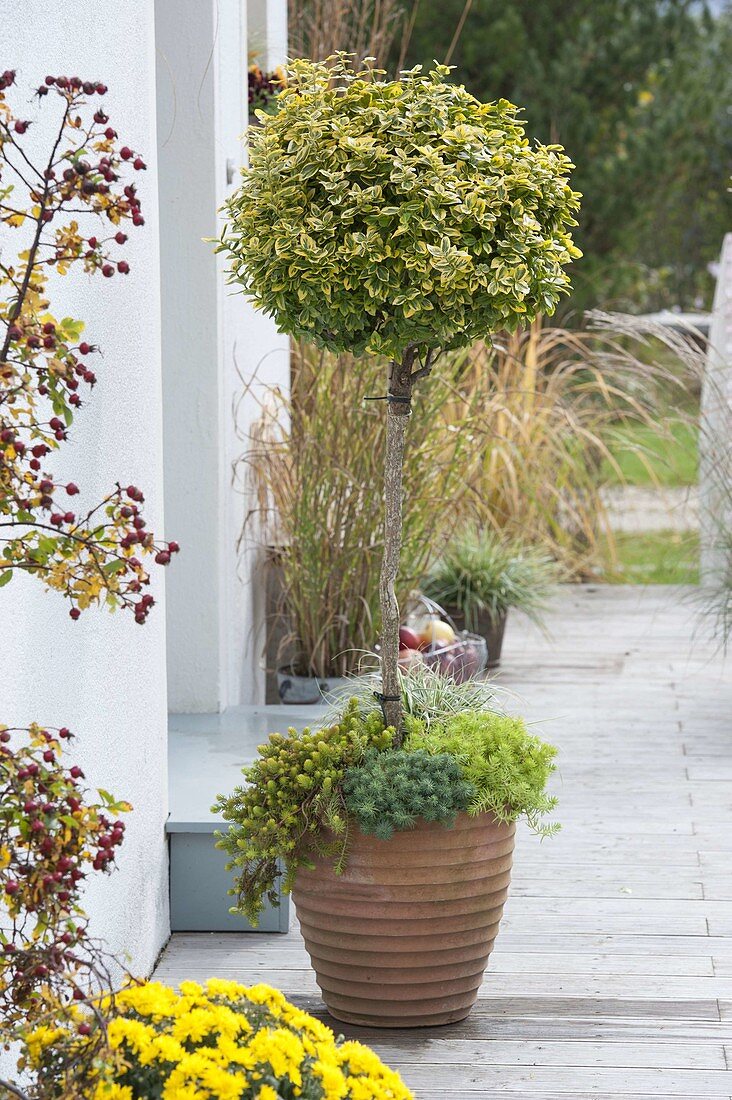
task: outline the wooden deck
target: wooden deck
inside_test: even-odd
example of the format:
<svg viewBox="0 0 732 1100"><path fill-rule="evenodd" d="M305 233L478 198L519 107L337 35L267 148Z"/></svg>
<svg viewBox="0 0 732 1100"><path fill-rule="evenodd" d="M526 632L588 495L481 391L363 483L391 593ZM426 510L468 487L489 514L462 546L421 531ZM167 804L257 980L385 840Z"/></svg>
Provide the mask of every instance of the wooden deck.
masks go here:
<svg viewBox="0 0 732 1100"><path fill-rule="evenodd" d="M542 844L522 831L516 854L514 880L501 931L475 1011L465 1023L427 1031L375 1031L333 1024L334 1029L364 1040L397 1069L421 1100L510 1097L514 1100L732 1098L732 680L720 655L694 633L694 612L683 589L567 588L552 615L550 641L518 621L509 624L501 681L519 696L510 705L534 721L561 747L561 769L556 778L563 832ZM175 934L164 953L155 976L168 982L219 975L272 983L325 1020L297 928L287 934Z"/></svg>

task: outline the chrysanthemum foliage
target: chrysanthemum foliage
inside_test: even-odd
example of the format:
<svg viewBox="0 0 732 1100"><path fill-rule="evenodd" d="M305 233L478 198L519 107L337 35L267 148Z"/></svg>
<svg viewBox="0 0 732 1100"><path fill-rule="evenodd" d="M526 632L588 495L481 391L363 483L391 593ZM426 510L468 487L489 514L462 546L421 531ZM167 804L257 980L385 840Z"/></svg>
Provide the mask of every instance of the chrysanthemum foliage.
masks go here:
<svg viewBox="0 0 732 1100"><path fill-rule="evenodd" d="M440 65L431 72L409 71L398 81L379 80L380 73L354 72L343 58L333 64L292 61L275 114L259 116L262 125L251 132L249 168L227 207L228 220L220 245L232 255L231 274L287 334L311 339L333 351L372 352L399 358L407 346L444 349L466 345L492 331L513 328L540 313L551 313L570 283L564 268L579 253L569 236L579 198L567 181L572 164L558 146L530 145L515 107L506 101L481 104L462 87L445 82L450 70Z"/></svg>

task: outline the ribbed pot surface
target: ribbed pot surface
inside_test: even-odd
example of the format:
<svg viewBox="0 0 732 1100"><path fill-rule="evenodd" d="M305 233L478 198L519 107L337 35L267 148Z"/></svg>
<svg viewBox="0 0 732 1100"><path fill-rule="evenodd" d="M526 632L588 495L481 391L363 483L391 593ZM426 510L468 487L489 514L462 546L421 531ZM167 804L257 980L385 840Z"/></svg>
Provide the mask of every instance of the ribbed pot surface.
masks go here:
<svg viewBox="0 0 732 1100"><path fill-rule="evenodd" d="M451 1023L465 1018L474 1004L497 932L508 890L514 845L515 825L498 822L490 813L471 817L461 813L452 829L420 821L415 829L395 833L389 842L354 832L345 873L336 875L329 860L316 857L314 870L300 870L292 893L304 939L328 1012L341 1021L377 1027L417 1027Z"/></svg>

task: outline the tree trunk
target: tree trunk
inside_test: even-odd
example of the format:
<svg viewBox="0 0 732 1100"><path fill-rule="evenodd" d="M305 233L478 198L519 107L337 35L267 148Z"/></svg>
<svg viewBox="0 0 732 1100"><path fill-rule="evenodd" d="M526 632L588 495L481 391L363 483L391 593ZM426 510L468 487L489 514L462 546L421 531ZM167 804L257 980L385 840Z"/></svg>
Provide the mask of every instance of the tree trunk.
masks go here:
<svg viewBox="0 0 732 1100"><path fill-rule="evenodd" d="M395 746L402 744L402 709L398 670L399 641L398 637L400 613L395 588L399 568L402 526L402 486L405 434L411 410L412 378L415 348L407 348L400 363L395 361L389 365L384 490L385 511L384 524L384 548L380 578L382 705L387 724L396 729Z"/></svg>

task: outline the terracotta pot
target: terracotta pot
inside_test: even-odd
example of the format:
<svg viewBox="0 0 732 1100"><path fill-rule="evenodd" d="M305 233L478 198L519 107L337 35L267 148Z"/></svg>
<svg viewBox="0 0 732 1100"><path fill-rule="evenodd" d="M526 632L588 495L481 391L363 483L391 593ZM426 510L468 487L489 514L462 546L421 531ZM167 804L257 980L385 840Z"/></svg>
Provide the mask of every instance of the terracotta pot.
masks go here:
<svg viewBox="0 0 732 1100"><path fill-rule="evenodd" d="M487 668L497 667L500 661L503 638L508 612L503 613L499 618L494 620L489 614L482 612L472 618L469 628L467 627L464 613L455 606L447 606L445 610L458 630L469 629L485 638L488 650Z"/></svg>
<svg viewBox="0 0 732 1100"><path fill-rule="evenodd" d="M415 829L395 833L388 842L354 831L345 873L336 876L331 861L316 856L314 869L298 871L293 896L304 940L328 1011L338 1020L374 1027L417 1027L451 1023L466 1018L474 1004L498 930L509 885L516 825L501 823L488 813L473 817L461 813L452 829L421 821Z"/></svg>

